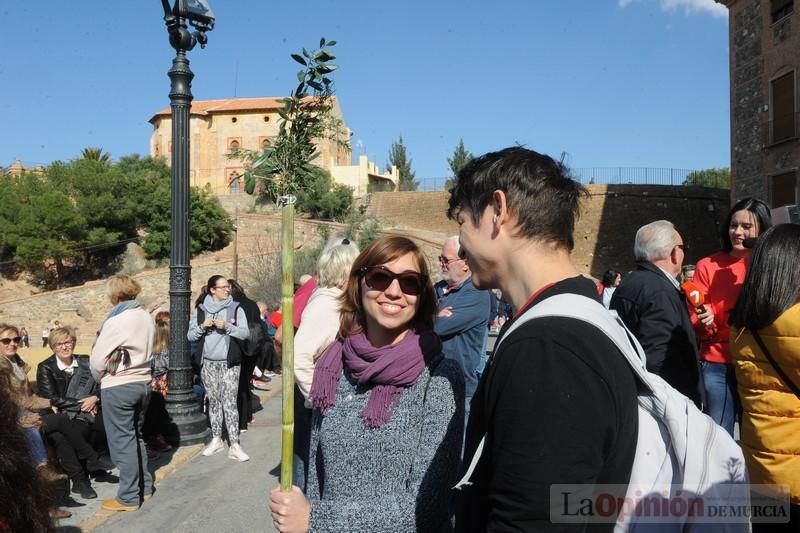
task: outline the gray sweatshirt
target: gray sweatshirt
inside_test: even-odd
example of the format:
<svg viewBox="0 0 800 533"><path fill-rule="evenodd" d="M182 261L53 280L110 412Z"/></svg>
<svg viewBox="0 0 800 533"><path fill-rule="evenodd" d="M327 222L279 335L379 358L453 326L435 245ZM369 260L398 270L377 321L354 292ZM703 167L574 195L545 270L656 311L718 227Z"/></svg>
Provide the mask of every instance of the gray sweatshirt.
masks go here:
<svg viewBox="0 0 800 533"><path fill-rule="evenodd" d="M212 296L206 296L205 300L199 307L203 309L206 317L226 320L226 326L224 330L218 329L213 327L206 330L197 322L197 310L191 315L187 337L189 341L196 341L205 335L202 358L206 360L215 361L226 361L231 336L241 340L247 339L249 335L249 328L244 310L240 306L236 312L235 321L228 319L229 307L237 304L231 298L218 302L213 301Z"/></svg>
<svg viewBox="0 0 800 533"><path fill-rule="evenodd" d="M310 532L437 532L449 530L448 507L452 487L456 481L459 466L464 418L464 377L458 362L442 358L431 373L427 367L412 387L405 389L388 422L380 428L366 428L359 414L365 406L372 387L354 385L350 380L346 369L337 387L335 404L324 417L317 410L313 411L307 494L311 505Z"/></svg>

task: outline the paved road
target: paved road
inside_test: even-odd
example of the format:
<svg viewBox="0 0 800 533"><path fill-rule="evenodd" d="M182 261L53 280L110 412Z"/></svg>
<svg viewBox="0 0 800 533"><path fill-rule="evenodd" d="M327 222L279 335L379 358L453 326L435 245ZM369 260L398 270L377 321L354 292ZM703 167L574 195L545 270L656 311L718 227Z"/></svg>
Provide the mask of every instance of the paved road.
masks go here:
<svg viewBox="0 0 800 533"><path fill-rule="evenodd" d="M156 494L135 513L116 513L95 528L89 521L83 523L83 530L103 533L148 532L159 533L212 531L221 533L230 532L274 532L267 507L267 492L278 483L278 468L280 457L280 435L281 393L269 394L262 401L264 409L256 414L256 420L241 438L242 446L252 459L248 462L240 463L228 458L226 451L208 458L198 454L172 472L158 485ZM103 519L104 511L94 517ZM279 390L279 383L274 388Z"/></svg>

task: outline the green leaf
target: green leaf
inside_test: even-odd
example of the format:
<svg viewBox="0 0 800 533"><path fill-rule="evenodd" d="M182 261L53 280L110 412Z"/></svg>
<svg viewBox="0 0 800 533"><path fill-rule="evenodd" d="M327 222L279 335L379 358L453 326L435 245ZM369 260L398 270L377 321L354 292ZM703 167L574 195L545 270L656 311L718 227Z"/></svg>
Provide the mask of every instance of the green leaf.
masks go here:
<svg viewBox="0 0 800 533"><path fill-rule="evenodd" d="M305 70L299 70L297 74L297 78L298 82L302 82L301 83L305 81Z"/></svg>
<svg viewBox="0 0 800 533"><path fill-rule="evenodd" d="M323 36L320 40L320 42L319 47L322 48L325 46L325 39Z"/></svg>
<svg viewBox="0 0 800 533"><path fill-rule="evenodd" d="M251 173L247 172L249 173L245 173L245 190L247 194L252 195L255 189L256 181L255 177Z"/></svg>
<svg viewBox="0 0 800 533"><path fill-rule="evenodd" d="M308 84L310 86L316 90L318 91L322 91L324 90L322 85L319 83L315 81L309 81Z"/></svg>
<svg viewBox="0 0 800 533"><path fill-rule="evenodd" d="M300 55L296 54L291 54L291 57L297 62L303 65L303 66L307 66L307 62Z"/></svg>
<svg viewBox="0 0 800 533"><path fill-rule="evenodd" d="M330 41L328 41L327 44L328 47L335 46L337 42L338 41L332 40Z"/></svg>
<svg viewBox="0 0 800 533"><path fill-rule="evenodd" d="M304 48L302 48L302 52L303 56L309 59L313 58L312 57L308 51Z"/></svg>

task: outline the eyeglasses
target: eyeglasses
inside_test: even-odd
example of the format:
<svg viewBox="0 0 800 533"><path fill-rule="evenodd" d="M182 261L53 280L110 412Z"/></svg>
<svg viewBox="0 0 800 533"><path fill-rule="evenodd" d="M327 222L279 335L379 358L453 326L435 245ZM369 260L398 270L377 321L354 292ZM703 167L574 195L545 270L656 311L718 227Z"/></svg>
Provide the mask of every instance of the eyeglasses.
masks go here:
<svg viewBox="0 0 800 533"><path fill-rule="evenodd" d="M21 341L21 337L17 336L18 337L6 338L0 338L0 343L5 344L3 345L8 345L12 342L16 343L14 344L19 344Z"/></svg>
<svg viewBox="0 0 800 533"><path fill-rule="evenodd" d="M221 286L217 286L213 287L215 289L221 289L228 290L230 289L230 285L225 285Z"/></svg>
<svg viewBox="0 0 800 533"><path fill-rule="evenodd" d="M70 347L74 345L74 342L72 341L64 341L66 342L55 343L54 346L59 348L63 348Z"/></svg>
<svg viewBox="0 0 800 533"><path fill-rule="evenodd" d="M685 252L689 250L689 249L688 245L684 244L676 244L675 247L680 249Z"/></svg>
<svg viewBox="0 0 800 533"><path fill-rule="evenodd" d="M384 291L390 286L395 279L398 280L399 285L402 292L409 295L419 295L424 291L427 279L427 277L419 272L407 271L399 273L395 273L382 266L368 266L359 269L359 274L362 275L367 286L375 290Z"/></svg>
<svg viewBox="0 0 800 533"><path fill-rule="evenodd" d="M461 257L450 259L449 259L444 256L440 255L438 258L439 263L446 266L453 262L461 261L465 259Z"/></svg>

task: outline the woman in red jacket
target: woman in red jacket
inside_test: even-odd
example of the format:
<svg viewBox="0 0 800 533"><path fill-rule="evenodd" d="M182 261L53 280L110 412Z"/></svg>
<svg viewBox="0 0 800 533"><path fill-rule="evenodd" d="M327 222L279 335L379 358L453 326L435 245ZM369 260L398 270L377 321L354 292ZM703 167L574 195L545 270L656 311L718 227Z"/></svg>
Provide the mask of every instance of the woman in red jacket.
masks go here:
<svg viewBox="0 0 800 533"><path fill-rule="evenodd" d="M771 226L770 209L765 202L752 198L746 198L736 203L731 209L725 224L721 227L722 251L700 260L697 264L694 282L705 295L704 312L698 313L692 312L692 319L698 339L707 399L705 412L732 435L740 407L733 363L729 347L729 315L735 304L744 281L751 252L746 240L757 237Z"/></svg>

